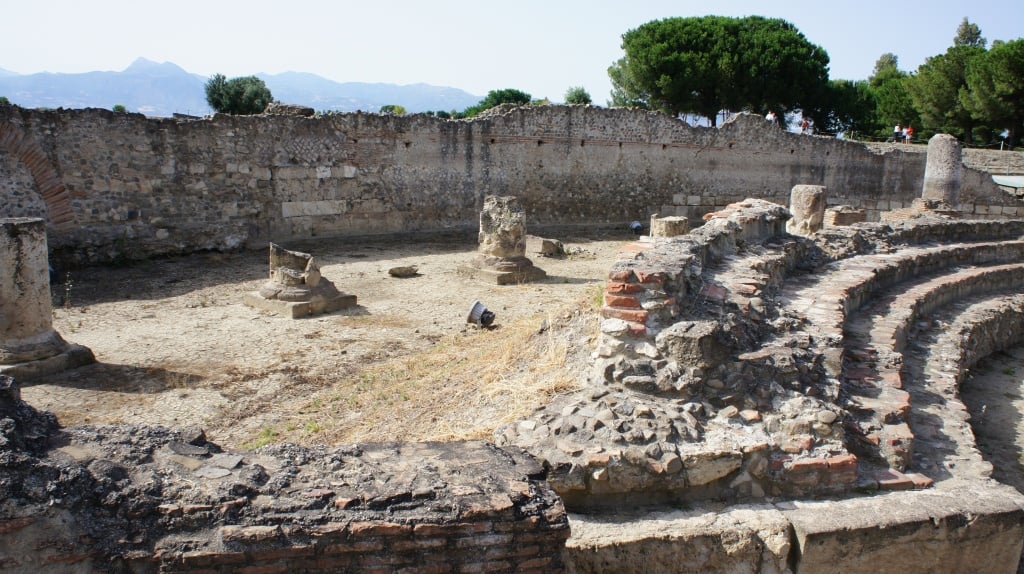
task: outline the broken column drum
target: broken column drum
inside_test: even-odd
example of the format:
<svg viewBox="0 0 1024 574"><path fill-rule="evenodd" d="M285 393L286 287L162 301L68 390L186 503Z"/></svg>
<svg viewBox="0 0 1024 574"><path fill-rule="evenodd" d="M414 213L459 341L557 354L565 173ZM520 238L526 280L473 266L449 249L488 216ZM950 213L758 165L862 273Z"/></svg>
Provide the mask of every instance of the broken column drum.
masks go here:
<svg viewBox="0 0 1024 574"><path fill-rule="evenodd" d="M651 216L650 227L650 237L674 237L684 235L689 232L689 218L680 216L659 217L655 214Z"/></svg>
<svg viewBox="0 0 1024 574"><path fill-rule="evenodd" d="M339 292L332 282L322 277L319 267L312 255L300 252L287 250L270 242L269 255L269 270L270 280L262 286L258 292L246 294L245 303L252 307L273 312L294 318L330 312L350 307L356 305L356 297Z"/></svg>
<svg viewBox="0 0 1024 574"><path fill-rule="evenodd" d="M53 328L45 220L38 218L0 218L0 372L19 378L27 378L70 368L94 361L92 353L84 347L68 344Z"/></svg>
<svg viewBox="0 0 1024 574"><path fill-rule="evenodd" d="M480 216L479 243L478 253L469 267L465 266L459 270L478 278L499 284L512 284L532 281L545 277L546 273L533 265L532 261L525 256L526 248L526 217L516 198L509 196L486 196Z"/></svg>
<svg viewBox="0 0 1024 574"><path fill-rule="evenodd" d="M826 199L826 187L817 185L796 185L791 189L790 206L792 217L786 224L786 231L795 235L808 236L820 230L823 224Z"/></svg>
<svg viewBox="0 0 1024 574"><path fill-rule="evenodd" d="M962 151L958 140L953 136L946 134L937 134L929 140L927 151L927 158L921 198L927 201L939 201L950 207L954 207L958 204L962 173Z"/></svg>

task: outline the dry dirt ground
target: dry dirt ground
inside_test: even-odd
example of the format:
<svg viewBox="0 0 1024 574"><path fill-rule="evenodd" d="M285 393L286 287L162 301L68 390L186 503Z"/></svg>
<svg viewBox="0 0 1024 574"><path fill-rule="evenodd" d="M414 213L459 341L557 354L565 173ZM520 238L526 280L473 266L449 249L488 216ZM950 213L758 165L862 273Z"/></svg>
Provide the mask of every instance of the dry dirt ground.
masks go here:
<svg viewBox="0 0 1024 574"><path fill-rule="evenodd" d="M67 340L91 348L98 363L27 384L22 397L35 407L56 413L62 424L141 423L204 428L209 438L227 447L244 448L279 441L338 444L360 441L489 438L497 425L526 416L556 392L577 387L597 330L596 312L604 280L619 248L631 237L613 230L583 236L559 236L570 254L563 258L545 258L534 252L540 243L530 238L527 255L549 275L542 282L507 286L490 285L458 275L458 266L473 259L476 241L465 237L303 242L284 246L316 255L324 277L359 300L356 308L295 321L244 306L243 295L265 283L268 273L267 250L156 259L118 268L101 267L70 271L54 287L54 327ZM475 299L497 314L494 328L485 330L466 323L466 316ZM390 267L418 265L419 276L401 279L388 276Z"/></svg>
<svg viewBox="0 0 1024 574"><path fill-rule="evenodd" d="M971 415L971 425L979 446L986 459L994 465L993 477L1024 492L1024 399L1024 344L992 355L981 362L973 369L961 389L961 396Z"/></svg>

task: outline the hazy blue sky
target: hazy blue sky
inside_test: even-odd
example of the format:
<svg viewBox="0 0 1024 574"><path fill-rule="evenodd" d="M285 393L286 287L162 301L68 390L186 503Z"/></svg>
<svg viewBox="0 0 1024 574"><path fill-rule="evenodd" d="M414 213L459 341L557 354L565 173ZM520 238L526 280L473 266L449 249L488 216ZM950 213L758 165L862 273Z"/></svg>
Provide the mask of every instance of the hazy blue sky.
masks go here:
<svg viewBox="0 0 1024 574"><path fill-rule="evenodd" d="M0 0L0 68L20 73L124 70L136 57L173 62L191 72L207 76L219 72L230 77L292 70L315 73L337 81L381 82L402 84L423 83L456 87L481 96L491 89L515 88L560 102L569 86L583 85L599 105L606 102L610 89L606 68L621 56L621 34L648 21L667 17L708 15L780 17L794 24L810 41L824 47L831 59L830 78L866 79L881 53L897 53L901 69L914 70L929 56L943 53L951 44L957 26L965 16L980 27L987 40L1024 37L1024 3L1020 0L836 1L668 0L521 0L503 3L458 0L244 1Z"/></svg>

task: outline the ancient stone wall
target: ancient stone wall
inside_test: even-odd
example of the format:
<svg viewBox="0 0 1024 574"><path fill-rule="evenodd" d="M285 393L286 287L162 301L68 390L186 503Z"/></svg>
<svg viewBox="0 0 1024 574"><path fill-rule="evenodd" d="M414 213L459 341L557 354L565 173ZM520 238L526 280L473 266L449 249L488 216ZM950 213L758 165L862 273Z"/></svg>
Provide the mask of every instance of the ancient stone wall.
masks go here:
<svg viewBox="0 0 1024 574"><path fill-rule="evenodd" d="M576 106L521 107L470 121L447 121L421 115L399 116L354 113L315 118L280 116L235 117L220 115L201 120L178 120L98 110L27 110L7 105L0 112L0 216L45 216L51 223L50 245L61 258L84 262L223 248L299 238L474 228L485 195L518 196L532 225L617 223L646 219L653 213L699 217L745 197L761 197L784 205L794 184L827 185L830 202L864 208L869 220L877 220L880 211L908 206L921 192L925 156L894 150L878 154L857 143L774 130L757 116L742 115L717 129L696 128L658 113ZM961 208L977 217L1024 216L1024 206L998 189L986 174L965 169Z"/></svg>

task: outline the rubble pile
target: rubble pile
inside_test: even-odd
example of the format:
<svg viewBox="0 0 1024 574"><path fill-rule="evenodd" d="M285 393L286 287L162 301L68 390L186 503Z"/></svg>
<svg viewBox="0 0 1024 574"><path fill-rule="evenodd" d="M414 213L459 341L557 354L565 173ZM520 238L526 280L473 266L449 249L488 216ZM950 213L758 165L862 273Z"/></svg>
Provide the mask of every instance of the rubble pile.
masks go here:
<svg viewBox="0 0 1024 574"><path fill-rule="evenodd" d="M381 443L335 448L305 448L290 444L267 445L250 452L224 452L200 431L136 425L59 427L51 414L39 412L19 399L16 382L9 377L0 377L0 533L0 569L34 569L58 572L74 562L102 571L116 566L134 571L187 570L219 565L268 565L306 571L332 571L351 564L348 556L359 556L355 566L370 568L377 559L413 565L434 560L485 569L513 557L556 567L568 529L562 503L544 481L544 469L518 449L501 449L483 442L437 443ZM474 537L486 537L494 546L486 557L471 549Z"/></svg>
<svg viewBox="0 0 1024 574"><path fill-rule="evenodd" d="M968 222L926 217L895 224L865 224L827 228L799 237L783 232L788 214L781 206L750 199L709 216L706 225L685 236L632 248L631 255L612 266L606 285L600 337L593 355L594 368L585 390L559 398L527 420L497 429L496 442L522 446L550 468L549 480L570 508L581 509L649 502L708 499L738 501L780 496L799 497L839 494L860 490L929 486L930 479L907 469L916 439L908 426L911 400L899 372L901 345L890 346L858 336L862 329L886 340L903 337L925 311L953 297L1009 287L1022 270L985 268L958 282L948 269L1021 260L1024 244L1014 240L1023 222ZM919 277L936 277L932 291L910 291L897 310L914 310L865 325L855 322L859 310L885 290Z"/></svg>

